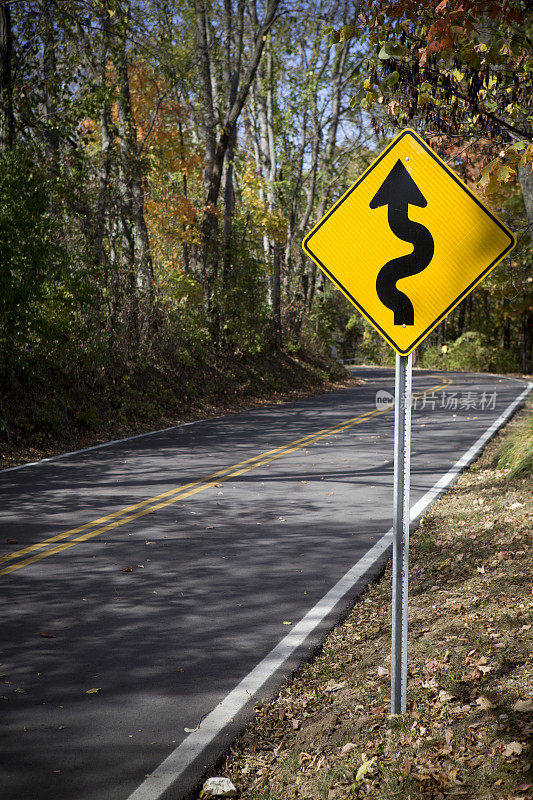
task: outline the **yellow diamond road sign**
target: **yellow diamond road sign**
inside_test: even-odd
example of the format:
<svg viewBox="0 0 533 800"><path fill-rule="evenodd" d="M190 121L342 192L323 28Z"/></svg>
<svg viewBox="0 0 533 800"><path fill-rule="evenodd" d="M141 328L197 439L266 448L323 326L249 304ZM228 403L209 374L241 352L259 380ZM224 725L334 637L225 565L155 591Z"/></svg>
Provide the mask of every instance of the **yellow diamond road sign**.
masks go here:
<svg viewBox="0 0 533 800"><path fill-rule="evenodd" d="M517 244L514 235L470 190L414 131L406 129L390 144L313 229L303 242L304 250L400 355L408 355L431 331L496 265Z"/></svg>

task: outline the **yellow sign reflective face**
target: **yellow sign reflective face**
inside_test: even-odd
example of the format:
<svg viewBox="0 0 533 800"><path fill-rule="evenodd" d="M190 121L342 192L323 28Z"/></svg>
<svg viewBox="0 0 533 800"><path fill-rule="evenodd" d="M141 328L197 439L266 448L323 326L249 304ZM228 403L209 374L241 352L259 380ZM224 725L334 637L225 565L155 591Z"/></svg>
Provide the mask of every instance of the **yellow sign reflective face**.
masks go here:
<svg viewBox="0 0 533 800"><path fill-rule="evenodd" d="M312 230L303 243L304 250L367 318L401 356L410 353L431 331L496 265L516 244L515 237L445 164L413 130L405 130L393 141Z"/></svg>

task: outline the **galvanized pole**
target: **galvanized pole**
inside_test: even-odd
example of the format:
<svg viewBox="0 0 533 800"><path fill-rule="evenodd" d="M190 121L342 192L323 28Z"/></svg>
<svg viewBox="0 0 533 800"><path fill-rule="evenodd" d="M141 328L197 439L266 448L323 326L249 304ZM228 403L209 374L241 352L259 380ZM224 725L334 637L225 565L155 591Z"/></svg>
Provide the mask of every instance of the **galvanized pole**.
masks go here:
<svg viewBox="0 0 533 800"><path fill-rule="evenodd" d="M410 490L411 393L412 381L412 357L396 354L395 396L394 471L393 532L392 630L391 665L391 714L397 714L406 712L407 661L408 599L408 569Z"/></svg>

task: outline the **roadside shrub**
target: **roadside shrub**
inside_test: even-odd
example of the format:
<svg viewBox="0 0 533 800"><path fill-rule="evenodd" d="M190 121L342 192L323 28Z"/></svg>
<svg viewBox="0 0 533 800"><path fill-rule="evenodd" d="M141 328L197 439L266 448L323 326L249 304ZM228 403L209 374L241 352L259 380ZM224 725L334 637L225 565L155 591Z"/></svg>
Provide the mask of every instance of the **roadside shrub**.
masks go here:
<svg viewBox="0 0 533 800"><path fill-rule="evenodd" d="M427 348L423 353L421 357L421 366L430 369L450 369L449 363L447 360L447 354L442 353L442 347L434 345Z"/></svg>
<svg viewBox="0 0 533 800"><path fill-rule="evenodd" d="M531 413L525 423L512 434L509 438L505 440L497 451L494 458L494 465L499 469L510 469L507 476L508 480L518 476L524 477L533 475L533 413Z"/></svg>
<svg viewBox="0 0 533 800"><path fill-rule="evenodd" d="M487 372L511 372L517 370L517 353L513 350L505 350L490 341L485 334L475 331L470 331L465 333L452 343L447 345L447 352L443 353L441 346L429 346L422 355L421 366L428 368L435 368L462 371Z"/></svg>
<svg viewBox="0 0 533 800"><path fill-rule="evenodd" d="M362 337L359 341L355 353L355 357L362 363L380 365L390 365L394 364L395 358L395 353L389 345L365 318L362 321Z"/></svg>

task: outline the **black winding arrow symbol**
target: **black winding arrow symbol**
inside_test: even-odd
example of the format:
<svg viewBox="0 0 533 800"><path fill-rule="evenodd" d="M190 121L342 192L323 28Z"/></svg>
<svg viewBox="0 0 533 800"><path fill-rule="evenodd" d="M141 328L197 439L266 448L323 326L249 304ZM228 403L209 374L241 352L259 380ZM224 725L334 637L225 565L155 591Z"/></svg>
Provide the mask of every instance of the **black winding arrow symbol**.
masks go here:
<svg viewBox="0 0 533 800"><path fill-rule="evenodd" d="M376 281L377 294L382 303L394 312L394 325L414 325L414 308L409 298L396 287L397 280L414 275L424 270L430 264L434 251L434 240L428 229L422 225L408 218L408 204L426 208L427 202L402 162L398 160L371 201L369 208L376 209L384 205L388 206L388 223L393 233L399 238L414 245L413 253L396 258L386 263L379 272Z"/></svg>

